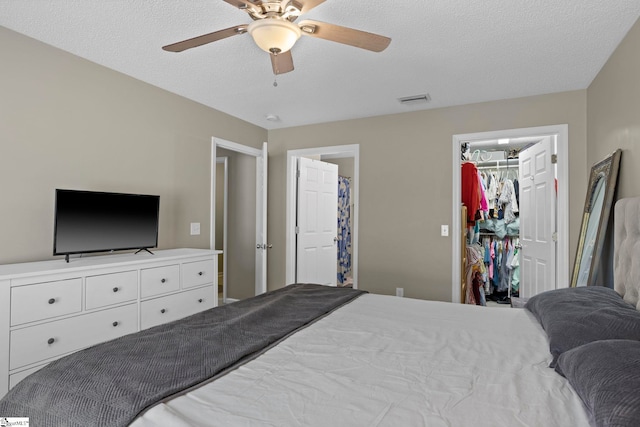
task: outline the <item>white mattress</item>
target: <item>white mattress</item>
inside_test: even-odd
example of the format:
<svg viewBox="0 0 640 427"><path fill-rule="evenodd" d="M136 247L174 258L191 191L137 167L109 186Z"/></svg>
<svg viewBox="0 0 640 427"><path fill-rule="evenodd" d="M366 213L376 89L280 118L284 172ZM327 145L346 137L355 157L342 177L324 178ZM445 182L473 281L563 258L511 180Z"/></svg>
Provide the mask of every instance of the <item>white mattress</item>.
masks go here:
<svg viewBox="0 0 640 427"><path fill-rule="evenodd" d="M133 427L168 426L399 426L489 426L493 427L536 426L589 426L590 422L581 401L566 380L547 367L551 359L544 331L525 309L490 308L367 294L285 340L259 357L211 383L153 408L133 423Z"/></svg>

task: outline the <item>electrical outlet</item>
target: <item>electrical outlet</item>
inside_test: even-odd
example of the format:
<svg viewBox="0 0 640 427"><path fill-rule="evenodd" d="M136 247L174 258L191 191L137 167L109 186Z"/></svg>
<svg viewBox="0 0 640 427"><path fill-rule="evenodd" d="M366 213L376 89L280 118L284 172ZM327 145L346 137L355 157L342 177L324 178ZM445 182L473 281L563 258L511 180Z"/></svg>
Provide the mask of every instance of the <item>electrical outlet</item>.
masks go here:
<svg viewBox="0 0 640 427"><path fill-rule="evenodd" d="M404 288L396 288L396 296L401 297L405 296L404 295Z"/></svg>
<svg viewBox="0 0 640 427"><path fill-rule="evenodd" d="M190 226L190 234L193 235L200 235L200 223L191 223Z"/></svg>
<svg viewBox="0 0 640 427"><path fill-rule="evenodd" d="M449 235L449 229L448 225L441 225L441 236L445 237Z"/></svg>

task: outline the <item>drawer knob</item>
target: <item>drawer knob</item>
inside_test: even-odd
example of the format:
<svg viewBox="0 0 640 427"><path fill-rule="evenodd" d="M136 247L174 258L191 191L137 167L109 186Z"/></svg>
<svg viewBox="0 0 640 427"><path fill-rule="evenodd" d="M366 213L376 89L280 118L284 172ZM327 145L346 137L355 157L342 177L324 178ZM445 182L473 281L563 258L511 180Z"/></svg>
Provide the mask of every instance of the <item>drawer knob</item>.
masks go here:
<svg viewBox="0 0 640 427"><path fill-rule="evenodd" d="M166 308L165 310L164 308L159 311L163 314L166 312Z"/></svg>
<svg viewBox="0 0 640 427"><path fill-rule="evenodd" d="M55 339L53 338L49 338L48 341L47 341L49 345L53 344L55 341Z"/></svg>
<svg viewBox="0 0 640 427"><path fill-rule="evenodd" d="M55 303L55 299L54 298L50 298L48 301L49 304L53 304Z"/></svg>
<svg viewBox="0 0 640 427"><path fill-rule="evenodd" d="M115 327L117 327L119 323L120 322L114 321L112 325Z"/></svg>
<svg viewBox="0 0 640 427"><path fill-rule="evenodd" d="M198 275L201 276L204 274L201 270L199 273L198 271Z"/></svg>
<svg viewBox="0 0 640 427"><path fill-rule="evenodd" d="M165 277L164 279L163 277L161 280L161 283L165 283L166 281Z"/></svg>
<svg viewBox="0 0 640 427"><path fill-rule="evenodd" d="M203 301L203 299L201 298L197 300L199 301L197 302L202 303Z"/></svg>
<svg viewBox="0 0 640 427"><path fill-rule="evenodd" d="M118 287L114 287L113 290L114 293L119 291L119 288Z"/></svg>

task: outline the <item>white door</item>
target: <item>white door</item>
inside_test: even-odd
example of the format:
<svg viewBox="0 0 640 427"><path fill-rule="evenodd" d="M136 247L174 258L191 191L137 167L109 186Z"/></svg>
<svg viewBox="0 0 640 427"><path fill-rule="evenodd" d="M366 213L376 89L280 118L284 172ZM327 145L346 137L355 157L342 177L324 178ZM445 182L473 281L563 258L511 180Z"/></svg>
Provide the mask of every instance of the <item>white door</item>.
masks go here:
<svg viewBox="0 0 640 427"><path fill-rule="evenodd" d="M298 158L298 167L297 240L296 245L297 261L296 282L301 283L313 283L333 286L337 285L337 247L336 243L337 233L338 181L338 165L305 158Z"/></svg>
<svg viewBox="0 0 640 427"><path fill-rule="evenodd" d="M519 155L519 185L520 239L522 247L520 254L521 283L520 288L520 297L527 298L547 290L556 289L556 244L555 240L556 224L556 204L555 173L552 161L553 150L552 137L545 137L542 141L525 150L521 151Z"/></svg>
<svg viewBox="0 0 640 427"><path fill-rule="evenodd" d="M265 142L262 149L262 155L256 158L256 260L256 267L255 294L258 295L267 291L267 250L273 246L268 243L267 236L267 143Z"/></svg>
<svg viewBox="0 0 640 427"><path fill-rule="evenodd" d="M267 249L271 247L267 240L267 142L263 143L262 150L233 142L213 137L212 142L212 191L211 214L211 226L210 247L215 249L215 177L216 151L217 147L255 157L256 161L256 235L255 239L256 243L255 270L255 294L258 295L267 291L267 285L266 281L267 273ZM227 239L224 242L226 247Z"/></svg>

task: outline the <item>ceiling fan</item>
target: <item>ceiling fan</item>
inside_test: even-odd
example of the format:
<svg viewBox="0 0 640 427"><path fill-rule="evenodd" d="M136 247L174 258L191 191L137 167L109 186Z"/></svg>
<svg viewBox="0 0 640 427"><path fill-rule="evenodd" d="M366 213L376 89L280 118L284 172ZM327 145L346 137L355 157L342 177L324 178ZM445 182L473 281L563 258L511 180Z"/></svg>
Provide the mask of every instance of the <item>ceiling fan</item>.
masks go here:
<svg viewBox="0 0 640 427"><path fill-rule="evenodd" d="M164 50L172 52L179 52L233 36L247 33L251 34L254 40L259 47L270 54L274 75L290 72L294 69L292 56L290 50L301 35L320 38L376 52L382 52L390 43L390 38L367 32L332 24L310 20L304 20L294 25L294 21L300 16L324 2L326 0L223 0L227 3L247 12L254 21L249 24L243 24L232 27L164 46Z"/></svg>

